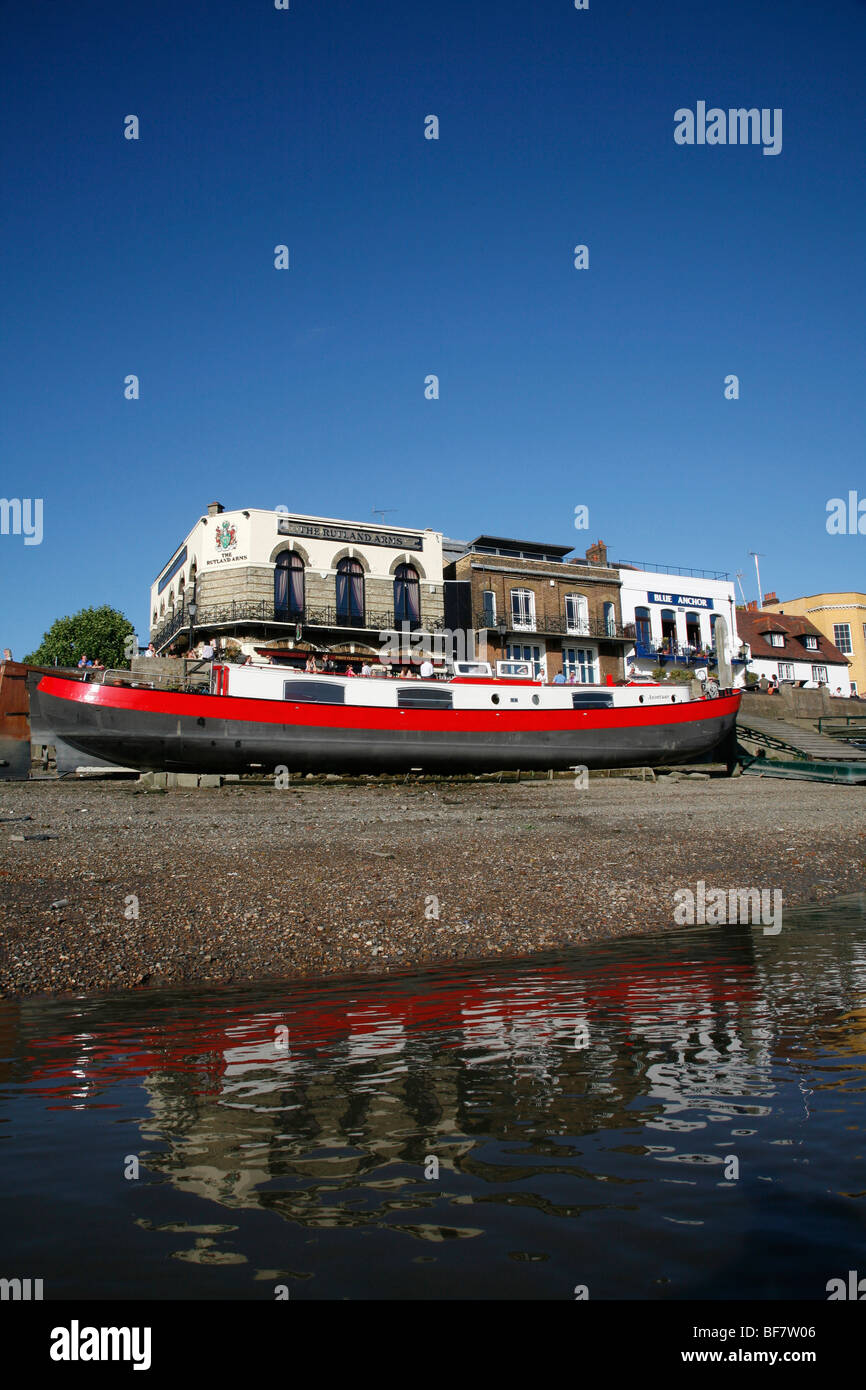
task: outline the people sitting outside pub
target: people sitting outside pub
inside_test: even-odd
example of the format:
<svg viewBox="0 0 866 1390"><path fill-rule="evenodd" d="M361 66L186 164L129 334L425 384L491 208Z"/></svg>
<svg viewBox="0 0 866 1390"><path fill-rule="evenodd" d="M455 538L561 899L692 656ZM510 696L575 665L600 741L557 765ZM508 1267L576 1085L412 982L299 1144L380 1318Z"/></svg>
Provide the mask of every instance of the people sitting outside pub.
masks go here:
<svg viewBox="0 0 866 1390"><path fill-rule="evenodd" d="M555 685L563 685L567 683L567 677L561 669L554 677L552 683Z"/></svg>

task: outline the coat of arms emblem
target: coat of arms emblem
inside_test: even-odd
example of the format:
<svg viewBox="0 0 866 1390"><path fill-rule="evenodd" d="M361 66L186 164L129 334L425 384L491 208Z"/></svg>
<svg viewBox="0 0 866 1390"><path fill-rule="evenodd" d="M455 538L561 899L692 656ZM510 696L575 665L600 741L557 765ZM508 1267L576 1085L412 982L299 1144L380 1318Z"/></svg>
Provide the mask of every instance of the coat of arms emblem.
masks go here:
<svg viewBox="0 0 866 1390"><path fill-rule="evenodd" d="M215 538L216 548L220 551L224 551L236 546L237 540L237 534L236 527L227 521L224 521L221 525L217 524Z"/></svg>

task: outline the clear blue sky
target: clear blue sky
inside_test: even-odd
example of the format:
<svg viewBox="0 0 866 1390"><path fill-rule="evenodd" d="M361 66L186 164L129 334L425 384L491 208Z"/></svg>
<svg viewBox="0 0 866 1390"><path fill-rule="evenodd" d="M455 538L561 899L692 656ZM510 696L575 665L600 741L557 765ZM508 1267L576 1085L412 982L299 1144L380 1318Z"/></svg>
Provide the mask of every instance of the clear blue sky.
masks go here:
<svg viewBox="0 0 866 1390"><path fill-rule="evenodd" d="M287 13L265 0L88 0L72 5L8 0L4 7L1 496L44 498L43 544L0 535L0 644L23 656L55 617L101 601L121 607L146 639L148 584L210 500L369 520L372 508L394 508L386 520L468 538L485 531L581 546L600 535L616 557L745 571L748 596L755 594L750 550L763 551L762 580L781 595L866 586L866 536L827 536L826 499L865 487L864 226L866 7L862 0L595 1L582 13L568 0L293 0ZM783 108L783 151L773 158L754 146L677 146L674 110L708 106ZM573 530L575 504L590 506L590 534ZM291 269L273 269L275 244L290 246ZM141 400L123 399L126 374L140 376ZM574 270L572 247L589 245L590 269ZM125 115L140 117L140 140L123 139ZM726 374L740 376L740 400L723 398ZM439 142L423 139L426 115L440 117ZM440 376L440 400L424 400L427 374Z"/></svg>

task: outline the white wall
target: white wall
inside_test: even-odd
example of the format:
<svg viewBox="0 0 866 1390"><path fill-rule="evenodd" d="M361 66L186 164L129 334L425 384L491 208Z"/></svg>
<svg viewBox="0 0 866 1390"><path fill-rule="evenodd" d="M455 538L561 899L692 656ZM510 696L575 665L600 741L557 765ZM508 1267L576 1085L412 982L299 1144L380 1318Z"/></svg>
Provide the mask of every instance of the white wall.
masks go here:
<svg viewBox="0 0 866 1390"><path fill-rule="evenodd" d="M201 518L176 550L176 556L186 544L188 554L184 565L158 595L159 578L171 567L171 561L162 568L150 591L150 616L164 604L167 613L169 593L174 593L176 603L181 577L188 588L195 563L198 576L249 565L263 566L272 565L274 552L294 546L307 558L310 571L334 575L336 559L348 551L364 561L369 578L391 578L393 565L407 559L419 569L422 584L435 585L441 594L443 581L442 534L429 528L391 527L370 523L249 509L229 511ZM282 516L286 521L328 526L356 528L395 535L395 546L351 544L344 539L328 539L278 534L278 522ZM235 544L228 548L217 547L216 538L225 523L235 528ZM397 541L408 533L421 536L424 542L420 552L409 551Z"/></svg>
<svg viewBox="0 0 866 1390"><path fill-rule="evenodd" d="M682 645L687 644L686 613L691 609L699 614L701 646L712 647L711 617L715 612L724 618L728 631L727 653L729 658L738 653L741 645L737 630L734 585L727 581L662 574L650 571L620 569L622 618L624 625L635 622L636 608L649 609L652 642L659 645L662 640L661 612L668 608L676 614L677 642ZM653 668L654 658L635 658L635 648L626 653L626 662L640 670ZM679 598L712 600L712 607L704 608L690 604L677 604L672 600ZM742 684L744 677L742 666L733 669L735 684ZM649 594L665 595L668 601L650 601Z"/></svg>
<svg viewBox="0 0 866 1390"><path fill-rule="evenodd" d="M779 658L750 658L747 671L779 681L779 662L785 663L794 668L793 681L805 681L808 688L816 688L818 683L812 679L812 666L825 666L827 673L826 687L832 695L840 688L843 696L848 697L851 692L849 667L827 662L819 651L814 654L814 660L793 660L780 649Z"/></svg>

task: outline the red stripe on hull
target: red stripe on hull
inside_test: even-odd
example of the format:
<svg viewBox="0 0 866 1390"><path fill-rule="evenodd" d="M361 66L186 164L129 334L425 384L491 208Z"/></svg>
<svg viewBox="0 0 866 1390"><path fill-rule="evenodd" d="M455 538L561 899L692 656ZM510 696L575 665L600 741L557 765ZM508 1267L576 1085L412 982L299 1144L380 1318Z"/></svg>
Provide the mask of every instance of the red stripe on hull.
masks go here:
<svg viewBox="0 0 866 1390"><path fill-rule="evenodd" d="M48 676L41 680L39 690L60 699L110 709L193 718L224 719L277 726L396 731L487 733L567 732L576 730L641 728L688 723L737 713L741 694L713 699L642 707L565 710L487 711L465 710L436 711L299 703L229 696L189 694L99 684Z"/></svg>

